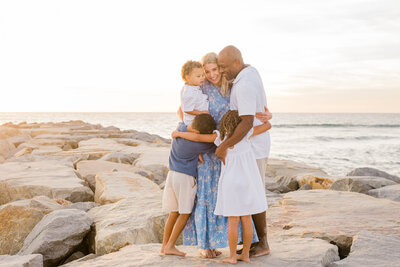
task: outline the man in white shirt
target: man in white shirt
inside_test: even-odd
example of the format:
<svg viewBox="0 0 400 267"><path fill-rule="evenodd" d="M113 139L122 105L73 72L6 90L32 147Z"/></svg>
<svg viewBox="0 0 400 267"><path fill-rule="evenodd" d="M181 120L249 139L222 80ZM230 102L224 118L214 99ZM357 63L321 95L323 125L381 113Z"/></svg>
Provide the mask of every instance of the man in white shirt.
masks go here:
<svg viewBox="0 0 400 267"><path fill-rule="evenodd" d="M233 81L233 85L231 93L230 104L231 110L238 110L239 114L242 120L231 137L224 141L217 149L215 154L224 163L228 148L236 144L244 138L250 129L254 126L260 125L262 122L255 118L256 112L263 112L266 105L266 97L261 78L257 71L254 67L244 64L241 53L235 46L227 46L218 54L218 63L221 74L225 76L228 81ZM266 211L258 214L252 215L259 241L259 242L252 247L251 255L255 257L269 254L270 250L267 239ZM256 156L257 162L259 166L261 178L265 179L265 167L266 161L269 155L270 145L270 140L269 131L252 138L253 150Z"/></svg>

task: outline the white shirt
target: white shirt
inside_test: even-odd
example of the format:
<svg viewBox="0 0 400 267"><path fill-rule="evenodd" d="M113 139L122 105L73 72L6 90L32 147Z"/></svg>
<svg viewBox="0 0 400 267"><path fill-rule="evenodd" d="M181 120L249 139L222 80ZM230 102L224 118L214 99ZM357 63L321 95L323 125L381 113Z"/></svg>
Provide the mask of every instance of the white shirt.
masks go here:
<svg viewBox="0 0 400 267"><path fill-rule="evenodd" d="M186 126L189 126L192 122L195 116L196 115L192 115L185 113L195 110L201 111L208 110L209 105L208 100L208 96L202 93L200 86L195 86L187 85L185 84L182 89L181 92L181 106L183 113L183 119Z"/></svg>
<svg viewBox="0 0 400 267"><path fill-rule="evenodd" d="M258 112L265 112L264 108L267 104L266 96L261 78L257 70L251 66L247 66L237 76L233 82L230 99L230 110L238 110L239 116L246 115L254 115ZM253 150L257 159L266 158L269 156L270 150L270 136L268 131L258 135L254 136L251 140ZM254 117L253 126L257 126L263 123Z"/></svg>

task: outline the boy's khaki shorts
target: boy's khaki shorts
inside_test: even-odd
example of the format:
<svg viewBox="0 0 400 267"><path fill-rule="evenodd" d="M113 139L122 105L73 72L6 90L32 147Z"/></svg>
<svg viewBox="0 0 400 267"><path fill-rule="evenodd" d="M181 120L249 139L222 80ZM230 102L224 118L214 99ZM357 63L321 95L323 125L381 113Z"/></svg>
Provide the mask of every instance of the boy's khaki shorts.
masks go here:
<svg viewBox="0 0 400 267"><path fill-rule="evenodd" d="M194 177L186 174L170 170L168 173L164 189L162 205L163 211L170 212L177 212L180 214L188 214L192 213L192 211L197 190L197 185L196 181Z"/></svg>

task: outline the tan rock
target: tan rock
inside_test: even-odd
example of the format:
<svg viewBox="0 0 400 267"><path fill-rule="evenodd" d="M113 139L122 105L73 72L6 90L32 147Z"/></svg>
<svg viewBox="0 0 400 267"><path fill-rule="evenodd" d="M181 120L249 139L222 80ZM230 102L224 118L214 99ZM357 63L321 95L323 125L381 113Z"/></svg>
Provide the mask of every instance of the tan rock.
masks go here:
<svg viewBox="0 0 400 267"><path fill-rule="evenodd" d="M371 190L391 185L396 185L397 183L388 179L380 177L364 176L350 176L342 178L336 178L336 181L331 185L330 189L338 191L349 191L362 193L366 193Z"/></svg>
<svg viewBox="0 0 400 267"><path fill-rule="evenodd" d="M342 256L348 254L354 236L358 234L361 230L368 230L379 233L386 234L391 234L400 236L400 230L399 226L400 220L400 203L388 200L375 198L362 194L351 192L345 192L326 190L305 190L287 193L279 202L279 205L274 205L268 209L267 214L268 229L271 235L275 235L291 237L307 237L320 238L334 243L338 245Z"/></svg>
<svg viewBox="0 0 400 267"><path fill-rule="evenodd" d="M148 179L138 174L124 171L117 171L115 172L103 172L96 175L96 179L95 202L101 204L101 205L105 204L114 203L127 198L141 198L146 193L153 192L154 196L163 194L159 187L155 183Z"/></svg>
<svg viewBox="0 0 400 267"><path fill-rule="evenodd" d="M42 195L57 199L62 198L74 202L88 201L93 200L93 193L83 180L76 176L73 164L65 161L49 160L44 161L28 162L8 162L0 165L0 204L2 204L23 198L31 198L35 196Z"/></svg>
<svg viewBox="0 0 400 267"><path fill-rule="evenodd" d="M162 195L160 192L148 191L143 191L140 197L135 197L124 199L112 204L105 205L91 209L88 213L93 219L95 227L95 236L91 242L96 254L101 255L116 251L123 247L132 244L158 243L162 241L163 229L167 215L161 209L161 199Z"/></svg>
<svg viewBox="0 0 400 267"><path fill-rule="evenodd" d="M13 144L6 140L1 140L0 138L0 156L4 157L5 158L9 152L15 149L15 146Z"/></svg>
<svg viewBox="0 0 400 267"><path fill-rule="evenodd" d="M11 143L16 147L23 143L29 142L32 138L30 135L24 134L26 135L20 135L11 137L7 139L7 140Z"/></svg>
<svg viewBox="0 0 400 267"><path fill-rule="evenodd" d="M124 171L134 173L139 173L143 176L147 176L150 180L152 177L152 173L144 171L146 170L131 165L101 160L82 160L77 163L76 166L78 172L84 180L88 182L91 188L95 189L95 176L102 172L112 172L113 170L118 171Z"/></svg>
<svg viewBox="0 0 400 267"><path fill-rule="evenodd" d="M0 206L0 254L16 254L22 247L25 239L37 223L47 214L57 209L63 208L54 200L52 200L44 196L39 196L32 199L20 200Z"/></svg>
<svg viewBox="0 0 400 267"><path fill-rule="evenodd" d="M10 255L0 255L0 267L43 267L43 256L40 254L30 254L32 255L27 255L23 256L17 255L12 256Z"/></svg>
<svg viewBox="0 0 400 267"><path fill-rule="evenodd" d="M159 185L164 182L168 173L169 167L169 161L170 147L147 147L147 148L134 163L135 166L151 171L154 175L154 179L153 181Z"/></svg>
<svg viewBox="0 0 400 267"><path fill-rule="evenodd" d="M197 247L181 246L177 248L188 253L184 258L173 256L168 256L160 254L161 244L147 244L145 245L133 245L124 247L119 251L84 261L72 262L63 266L68 267L107 267L166 266L182 267L191 266L228 266L221 259L229 255L228 248L222 249L223 255L215 259L209 259L201 258ZM337 252L337 247L323 240L308 238L297 238L288 240L270 240L272 251L271 255L251 259L251 264L240 262L235 266L246 266L295 267L302 267L325 266L339 259Z"/></svg>

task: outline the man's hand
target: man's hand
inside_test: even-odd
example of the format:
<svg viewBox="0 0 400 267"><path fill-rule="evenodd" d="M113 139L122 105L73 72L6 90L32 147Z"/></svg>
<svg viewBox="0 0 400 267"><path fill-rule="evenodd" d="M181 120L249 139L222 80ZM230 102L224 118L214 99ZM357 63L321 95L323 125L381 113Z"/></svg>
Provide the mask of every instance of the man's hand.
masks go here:
<svg viewBox="0 0 400 267"><path fill-rule="evenodd" d="M265 112L260 112L256 113L256 118L262 122L265 123L270 120L272 119L272 114L265 105L264 108Z"/></svg>
<svg viewBox="0 0 400 267"><path fill-rule="evenodd" d="M217 148L215 152L215 155L221 160L224 165L225 165L225 160L227 153L227 149L222 145L218 147Z"/></svg>
<svg viewBox="0 0 400 267"><path fill-rule="evenodd" d="M181 133L177 130L174 130L171 135L172 138L178 138L179 137L179 133Z"/></svg>

